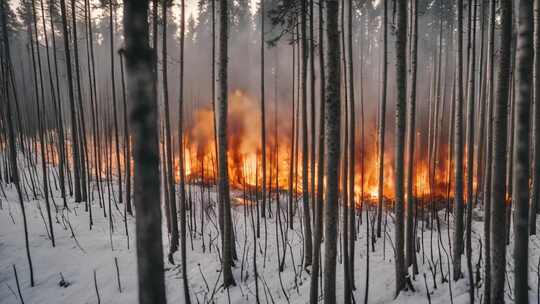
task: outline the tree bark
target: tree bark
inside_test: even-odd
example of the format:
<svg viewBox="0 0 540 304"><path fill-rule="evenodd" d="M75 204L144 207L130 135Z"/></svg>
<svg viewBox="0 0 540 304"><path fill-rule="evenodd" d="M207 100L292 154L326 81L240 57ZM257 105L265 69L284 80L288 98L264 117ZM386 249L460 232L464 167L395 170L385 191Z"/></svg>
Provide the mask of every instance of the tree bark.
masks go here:
<svg viewBox="0 0 540 304"><path fill-rule="evenodd" d="M228 162L227 155L228 148L227 134L228 84L228 25L229 21L228 0L219 0L219 68L218 72L219 82L219 88L218 117L217 124L218 134L219 172L218 199L223 211L221 215L223 222L223 250L222 268L223 274L223 283L224 287L228 287L232 285L236 285L231 268L232 262L232 248L233 244L231 212L229 189Z"/></svg>
<svg viewBox="0 0 540 304"><path fill-rule="evenodd" d="M413 172L415 135L416 96L417 64L417 60L418 26L417 21L418 17L417 8L417 4L418 0L414 0L411 4L412 8L411 40L410 52L411 56L410 61L410 86L407 111L407 139L408 143L407 148L407 187L406 191L407 195L406 221L405 264L407 268L413 264L414 256L416 252L415 248L414 231L414 203L415 201L413 192L414 180Z"/></svg>
<svg viewBox="0 0 540 304"><path fill-rule="evenodd" d="M491 202L491 217L490 230L491 256L491 279L490 302L494 304L504 303L504 299L506 255L506 241L504 236L506 232L505 200L506 190L506 177L505 162L507 146L508 106L510 72L512 23L512 1L508 0L500 0L500 13L501 29L500 46L498 52L497 63L498 69L496 83L496 92L494 106L492 159Z"/></svg>
<svg viewBox="0 0 540 304"><path fill-rule="evenodd" d="M517 62L516 85L517 93L515 107L515 125L514 136L515 140L513 158L513 180L515 215L514 267L514 279L515 303L521 304L529 303L528 287L528 260L529 250L528 241L529 233L528 229L529 205L529 160L530 106L532 98L533 39L533 1L527 0L520 0L518 4Z"/></svg>
<svg viewBox="0 0 540 304"><path fill-rule="evenodd" d="M533 86L534 101L533 108L533 116L532 120L533 124L533 166L532 177L531 200L531 207L529 215L529 228L531 236L536 234L536 218L537 218L540 190L540 0L534 0L534 39Z"/></svg>
<svg viewBox="0 0 540 304"><path fill-rule="evenodd" d="M308 142L307 99L307 77L308 45L307 33L306 29L307 25L308 12L307 11L307 0L301 0L301 84L300 82L301 90L302 146L302 196L304 232L304 267L310 266L312 263L312 238L309 199L309 186L308 163L309 159Z"/></svg>
<svg viewBox="0 0 540 304"><path fill-rule="evenodd" d="M386 90L387 84L387 25L387 0L383 0L383 68L381 97L379 109L379 117L380 121L378 139L378 182L378 206L376 228L376 234L379 239L381 236L381 228L384 194L383 195L384 187L384 158L385 140L386 108L386 98L387 94Z"/></svg>
<svg viewBox="0 0 540 304"><path fill-rule="evenodd" d="M341 111L340 88L341 77L340 58L340 40L338 24L338 17L339 1L335 0L326 0L326 39L328 44L326 50L326 54L328 77L325 77L326 94L325 99L325 136L327 156L326 188L325 223L325 243L324 300L324 304L331 304L336 303L336 293L335 289L336 281L337 230L339 204L338 206L339 182L340 144Z"/></svg>
<svg viewBox="0 0 540 304"><path fill-rule="evenodd" d="M396 216L395 239L395 266L396 286L395 295L398 296L400 291L405 288L406 269L404 258L404 158L404 147L406 116L407 84L406 55L407 54L406 41L407 17L407 5L406 1L399 1L396 8L397 18L396 40L395 44L396 48L396 78L397 88L396 121L395 131L396 137L395 160L395 212Z"/></svg>
<svg viewBox="0 0 540 304"><path fill-rule="evenodd" d="M323 99L325 96L325 78L323 34L323 11L324 1L319 4L319 25L318 29L319 41L318 47L319 55L320 90L321 101L320 99L319 122L317 172L317 193L314 217L314 243L313 262L311 274L310 295L310 304L316 304L318 301L318 293L320 269L320 250L322 237L323 225L324 186L325 166L324 162L325 146L325 102Z"/></svg>
<svg viewBox="0 0 540 304"><path fill-rule="evenodd" d="M454 138L453 146L454 150L455 160L454 170L455 174L454 193L454 204L455 216L453 242L453 279L456 281L462 277L461 264L461 256L463 252L463 234L464 230L463 217L463 128L463 39L463 0L458 0L457 3L457 67L457 85L455 111Z"/></svg>

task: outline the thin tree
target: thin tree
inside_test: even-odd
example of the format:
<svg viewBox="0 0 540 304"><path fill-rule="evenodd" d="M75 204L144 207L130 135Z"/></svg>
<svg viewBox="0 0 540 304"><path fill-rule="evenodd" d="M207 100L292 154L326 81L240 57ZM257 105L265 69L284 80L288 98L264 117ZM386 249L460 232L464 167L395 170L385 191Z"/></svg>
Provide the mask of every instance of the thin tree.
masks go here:
<svg viewBox="0 0 540 304"><path fill-rule="evenodd" d="M71 144L73 161L74 179L75 201L78 202L82 201L81 194L80 167L80 157L77 123L77 117L75 105L75 101L73 83L73 77L71 59L71 54L69 44L68 28L67 14L65 0L60 0L61 15L65 57L65 62L68 84L68 93L71 123L72 142Z"/></svg>
<svg viewBox="0 0 540 304"><path fill-rule="evenodd" d="M406 47L407 9L407 5L406 1L400 1L396 3L397 17L396 40L396 77L397 89L396 122L395 130L396 138L395 161L395 213L396 217L395 238L395 266L396 286L395 295L397 296L401 290L405 289L406 270L404 258L404 160L404 146L405 136L407 88L407 72L406 67L407 51Z"/></svg>
<svg viewBox="0 0 540 304"><path fill-rule="evenodd" d="M463 234L464 230L463 223L463 128L463 39L463 0L457 0L457 34L456 38L457 42L457 79L454 127L454 139L453 146L455 158L454 169L455 173L454 194L454 202L455 216L453 242L453 279L456 281L462 277L461 264L461 256L463 252Z"/></svg>
<svg viewBox="0 0 540 304"><path fill-rule="evenodd" d="M5 82L4 87L6 104L5 113L7 127L9 152L10 158L11 181L14 183L16 190L23 218L26 254L28 262L30 275L30 284L33 288L35 284L34 277L34 273L29 244L28 229L26 213L24 204L19 172L17 161L17 155L14 125L12 119L11 98L9 98L9 84L12 68L9 39L7 27L6 4L4 0L0 0L0 15L2 18L2 26L4 53L4 60L2 75ZM13 94L16 104L17 100L15 86L13 86Z"/></svg>
<svg viewBox="0 0 540 304"><path fill-rule="evenodd" d="M487 67L487 75L489 87L487 92L488 96L486 100L488 108L488 118L486 121L487 136L486 137L486 150L484 182L483 186L484 198L484 257L485 262L484 265L484 304L490 304L490 297L489 297L491 285L491 244L489 231L491 226L491 179L492 175L491 171L493 136L493 120L494 80L494 55L495 11L495 0L489 0L489 19L488 42Z"/></svg>
<svg viewBox="0 0 540 304"><path fill-rule="evenodd" d="M261 215L264 219L266 216L266 150L266 127L265 104L265 68L264 43L265 45L264 36L264 27L265 21L264 17L265 13L264 6L264 0L261 0L260 4L261 32L261 44L260 49L261 71L260 80L261 90L260 95L261 93L261 152L262 174L262 185L261 189L262 193L261 206Z"/></svg>
<svg viewBox="0 0 540 304"><path fill-rule="evenodd" d="M309 159L308 142L307 100L307 76L308 46L307 32L306 28L308 15L307 8L307 0L301 0L301 24L300 28L301 34L301 81L300 85L301 89L301 94L302 146L302 196L304 232L304 267L310 266L312 263L312 238L310 212L309 201L309 186L308 163Z"/></svg>
<svg viewBox="0 0 540 304"><path fill-rule="evenodd" d="M407 268L413 264L415 252L414 231L414 196L413 192L414 178L413 173L415 134L416 97L417 63L418 24L417 21L418 16L417 7L417 0L413 0L411 4L412 16L410 46L410 87L408 100L407 115L407 157L408 161L407 166L407 186L406 190L407 198L406 218L405 257L405 264Z"/></svg>
<svg viewBox="0 0 540 304"><path fill-rule="evenodd" d="M352 0L348 0L348 42L348 62L349 96L348 100L349 104L349 138L348 155L349 153L348 180L349 209L348 216L348 232L349 240L348 242L349 248L345 248L348 252L350 272L349 273L349 286L351 291L355 289L354 284L354 260L355 238L355 213L356 209L355 202L355 148L356 142L355 129L356 125L355 110L355 97L354 74L353 34L353 4Z"/></svg>
<svg viewBox="0 0 540 304"><path fill-rule="evenodd" d="M227 137L228 82L228 25L229 21L228 4L228 0L219 0L219 68L218 72L219 82L219 95L217 116L218 142L218 157L219 175L218 192L219 202L222 206L222 213L220 216L223 223L222 249L223 255L222 261L223 281L223 287L236 286L231 267L233 262L232 257L233 236L229 190L228 162L227 155L228 148Z"/></svg>
<svg viewBox="0 0 540 304"><path fill-rule="evenodd" d="M491 190L491 219L490 228L491 258L490 262L491 278L490 303L495 304L504 303L504 299L506 255L506 241L504 236L506 232L506 217L505 213L506 209L506 177L505 162L507 146L508 110L508 106L510 71L512 26L512 1L508 0L500 0L500 26L501 30L500 43L496 65L498 67L496 83L496 91L494 103L493 132L492 161L491 165L492 169Z"/></svg>
<svg viewBox="0 0 540 304"><path fill-rule="evenodd" d="M517 58L516 89L517 93L515 107L516 120L514 134L515 141L513 154L514 170L513 179L515 215L514 268L514 279L515 303L521 304L529 303L528 287L528 262L529 248L528 244L529 230L528 220L529 214L529 158L530 108L532 93L533 44L533 1L520 0L518 4L518 17Z"/></svg>
<svg viewBox="0 0 540 304"><path fill-rule="evenodd" d="M122 173L120 159L121 155L120 151L119 132L117 108L116 89L115 67L115 63L114 42L114 17L115 9L113 6L115 5L114 0L109 0L109 18L110 30L109 34L110 38L110 56L111 89L111 93L113 106L115 146L116 158L116 167L118 178L118 187L119 203L123 203L122 180Z"/></svg>
<svg viewBox="0 0 540 304"><path fill-rule="evenodd" d="M185 304L191 304L187 272L186 233L186 205L185 184L184 151L184 106L184 56L185 34L185 0L181 0L180 43L180 60L179 107L179 149L180 187L179 191L180 193L180 240L181 254L182 276Z"/></svg>
<svg viewBox="0 0 540 304"><path fill-rule="evenodd" d="M338 203L339 185L340 142L341 113L340 84L341 80L340 55L340 37L338 23L338 18L339 0L327 0L325 16L326 24L326 40L328 44L326 50L327 69L328 74L325 78L325 142L327 154L326 187L326 197L324 225L325 232L324 283L324 304L331 304L336 303L336 293L335 289L336 283L337 230L339 207Z"/></svg>
<svg viewBox="0 0 540 304"><path fill-rule="evenodd" d="M168 86L167 39L167 7L169 4L166 0L162 0L162 17L163 21L162 30L162 72L163 94L164 105L165 127L166 164L166 182L168 185L168 193L164 194L167 195L169 200L169 210L168 210L171 222L171 238L168 258L170 263L174 264L174 260L172 256L178 249L178 224L176 200L176 193L175 189L173 160L170 119Z"/></svg>
<svg viewBox="0 0 540 304"><path fill-rule="evenodd" d="M379 108L379 117L380 123L378 133L378 186L378 203L376 229L376 234L379 239L381 236L381 228L384 194L383 192L384 188L384 159L385 139L386 107L386 100L387 94L386 90L387 86L387 16L387 0L383 0L383 46L382 81L381 98Z"/></svg>
<svg viewBox="0 0 540 304"><path fill-rule="evenodd" d="M470 302L474 304L474 280L472 266L472 217L474 196L473 195L473 174L474 170L473 166L474 158L475 114L475 80L476 52L476 28L477 6L476 1L470 1L469 6L474 6L472 19L469 23L469 31L471 37L469 41L470 58L468 63L469 67L468 76L467 119L467 133L466 137L467 147L467 157L466 161L467 171L466 190L467 207L466 228L466 257L468 273Z"/></svg>
<svg viewBox="0 0 540 304"><path fill-rule="evenodd" d="M533 136L533 166L532 177L531 200L529 218L529 226L530 234L532 235L536 234L536 220L537 216L540 191L540 1L536 0L534 2L534 56L533 69L533 94L534 96L532 125L533 131L532 138Z"/></svg>
<svg viewBox="0 0 540 304"><path fill-rule="evenodd" d="M319 42L318 48L319 54L320 91L321 101L320 99L319 124L317 172L317 194L315 203L314 224L313 264L312 266L310 286L310 304L316 304L318 301L318 290L320 270L320 250L322 237L323 225L324 176L325 172L324 167L325 141L325 101L321 98L325 98L325 76L323 34L323 10L324 2L319 3L319 24L318 28Z"/></svg>

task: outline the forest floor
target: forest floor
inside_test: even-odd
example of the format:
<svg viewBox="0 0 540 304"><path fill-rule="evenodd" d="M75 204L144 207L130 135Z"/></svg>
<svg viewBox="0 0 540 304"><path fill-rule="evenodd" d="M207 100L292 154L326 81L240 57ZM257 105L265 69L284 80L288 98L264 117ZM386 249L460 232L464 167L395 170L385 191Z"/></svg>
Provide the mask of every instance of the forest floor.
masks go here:
<svg viewBox="0 0 540 304"><path fill-rule="evenodd" d="M109 217L105 217L97 199L92 204L94 226L89 230L89 215L83 203L69 202L69 210L52 211L56 248L52 247L45 224L47 216L43 199L25 201L30 247L36 286L31 288L25 245L22 215L13 187L3 185L7 198L0 197L0 303L20 303L13 268L15 264L18 274L24 303L126 303L136 303L137 291L134 218L128 215L127 226L129 245L123 214L123 206L112 203L114 231L110 234ZM221 286L219 239L216 217L215 192L206 188L203 193L205 209L203 226L201 220L201 187L191 186L193 217L188 223L194 232L187 237L187 271L192 303L256 303L253 264L253 229L249 204L242 204L242 192L233 192L233 217L238 257L233 271L237 285L225 291ZM442 282L451 272L448 236L452 234L445 219L445 211L440 211L441 233L420 221L418 227L418 251L417 256L419 272L411 281L416 291L407 291L394 298L393 238L394 234L393 214L387 213L384 237L376 240L374 251L369 247L369 289L367 303L461 303L469 303L467 266L464 254L461 266L465 277L457 282L451 281ZM260 237L257 241L257 266L259 273L258 288L260 303L309 303L310 270L301 268L303 254L301 212L296 213L293 229L287 229L285 221L286 199L284 194L281 200L283 209L281 229L275 211L276 202L272 203L272 218L261 219ZM366 237L365 212L364 208L363 223L357 222L358 235L355 243L354 274L356 289L353 294L356 303L364 303L366 291L366 241L372 239ZM169 241L164 223L163 228L166 290L169 303L184 303L179 251L174 256L176 266L166 260ZM538 302L538 269L540 253L540 239L534 235L530 240L530 303ZM481 209L475 209L473 220L473 272L476 280L477 272L482 273L479 264L483 226ZM512 241L507 251L507 275L506 300L511 302L513 286ZM338 248L337 279L338 302L343 302L343 266ZM483 297L483 280L479 279L475 295L476 303ZM278 272L278 262L283 253L283 243L287 244L283 272ZM54 199L57 205L62 206L60 195L55 192ZM62 277L66 284L60 284ZM324 244L321 255L324 257Z"/></svg>

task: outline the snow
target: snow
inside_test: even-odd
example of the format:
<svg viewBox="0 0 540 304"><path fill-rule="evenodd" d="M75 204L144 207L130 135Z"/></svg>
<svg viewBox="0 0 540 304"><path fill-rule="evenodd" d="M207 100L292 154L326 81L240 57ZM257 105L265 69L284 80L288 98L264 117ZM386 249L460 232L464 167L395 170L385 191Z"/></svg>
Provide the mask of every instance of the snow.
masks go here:
<svg viewBox="0 0 540 304"><path fill-rule="evenodd" d="M134 218L128 216L129 249L123 219L123 205L113 206L113 218L112 249L109 234L109 217L105 218L97 200L92 202L94 225L90 231L88 214L84 209L84 203L69 202L69 211L59 207L58 213L53 210L56 247L52 247L45 225L46 213L43 199L25 201L28 220L29 236L36 286L31 288L25 248L22 216L13 185L3 185L7 198L1 196L0 223L0 303L20 303L12 265L16 266L25 303L98 303L94 280L94 270L101 303L137 303L137 289ZM192 303L255 303L255 281L253 271L253 238L249 206L235 204L233 215L238 259L233 270L237 286L225 291L221 286L219 254L217 248L219 241L213 203L208 204L208 196L215 202L215 191L204 192L204 200L207 212L204 224L204 248L200 232L201 188L192 185L193 204L197 226L192 241L188 233L187 243L188 265L187 271ZM370 247L369 268L369 303L428 303L426 283L429 289L431 303L450 303L450 285L441 281L441 271L447 279L449 255L448 228L443 210L441 213L441 243L437 231L424 227L423 240L424 248L418 251L419 273L412 282L416 291L407 291L394 298L393 228L393 214L387 216L387 237L376 240L374 253ZM310 271L301 267L303 251L301 213L297 211L293 230L288 230L285 223L285 197L282 198L283 230L288 240L284 270L281 274L282 289L279 276L276 236L281 232L276 224L275 201L272 205L274 215L265 222L261 218L261 236L257 241L257 263L259 274L259 293L261 303L287 303L286 293L290 303L309 303ZM179 251L174 255L176 266L166 262L169 241L163 224L166 290L168 303L184 303ZM358 226L358 237L356 243L354 272L356 288L354 295L355 301L364 303L366 267L366 229L364 212L362 224ZM534 235L530 240L530 303L537 302L538 265L540 256L540 239ZM462 267L465 277L457 282L450 280L453 303L469 303L466 258L462 256ZM482 209L475 209L473 224L473 272L476 272L483 229ZM506 301L512 301L512 243L507 250L507 276ZM343 301L343 268L338 248L337 281L338 303ZM477 302L483 295L483 287L479 287L475 295ZM118 262L121 292L118 287L115 257ZM431 270L437 263L436 289ZM54 200L61 207L61 198L55 189ZM69 285L65 287L59 286L61 274ZM418 237L421 242L422 222L418 222ZM80 247L72 236L70 223ZM241 197L241 193L235 192L232 197ZM280 254L284 251L280 242ZM321 255L324 259L324 245ZM439 244L441 248L439 262Z"/></svg>

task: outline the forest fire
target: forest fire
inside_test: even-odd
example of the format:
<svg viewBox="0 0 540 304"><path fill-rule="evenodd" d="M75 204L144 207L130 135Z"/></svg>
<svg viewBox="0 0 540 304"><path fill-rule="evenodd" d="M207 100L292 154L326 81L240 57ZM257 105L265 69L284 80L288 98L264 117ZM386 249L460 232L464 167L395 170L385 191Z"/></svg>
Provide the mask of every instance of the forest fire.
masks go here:
<svg viewBox="0 0 540 304"><path fill-rule="evenodd" d="M261 187L262 181L260 101L244 92L237 90L230 94L229 105L229 137L228 141L229 151L228 158L230 185L239 189L244 185ZM267 137L267 172L266 177L268 187L277 188L290 191L291 165L293 169L292 191L302 193L302 148L297 146L299 141L290 134L298 135L298 130L293 133L291 129L290 114L285 114L285 110L279 108L277 114L267 110L268 122L266 127ZM185 136L185 172L188 182L206 182L215 180L217 164L215 155L214 118L211 108L203 108L196 111L194 122L188 129ZM357 133L355 164L355 196L374 199L378 196L378 157L376 140L366 140L364 148ZM431 181L429 172L427 159L417 157L413 165L413 174L414 180L413 192L417 197L432 196L446 197L453 194L453 190L448 191L448 161L445 153L441 153L445 157L439 161ZM383 193L386 198L394 198L394 182L393 151L385 151L383 172L384 176ZM176 161L176 178L178 182L180 171ZM368 131L375 135L376 130L375 126L370 126ZM308 174L312 170L308 166ZM311 176L309 182L311 190ZM290 147L294 144L294 150Z"/></svg>

